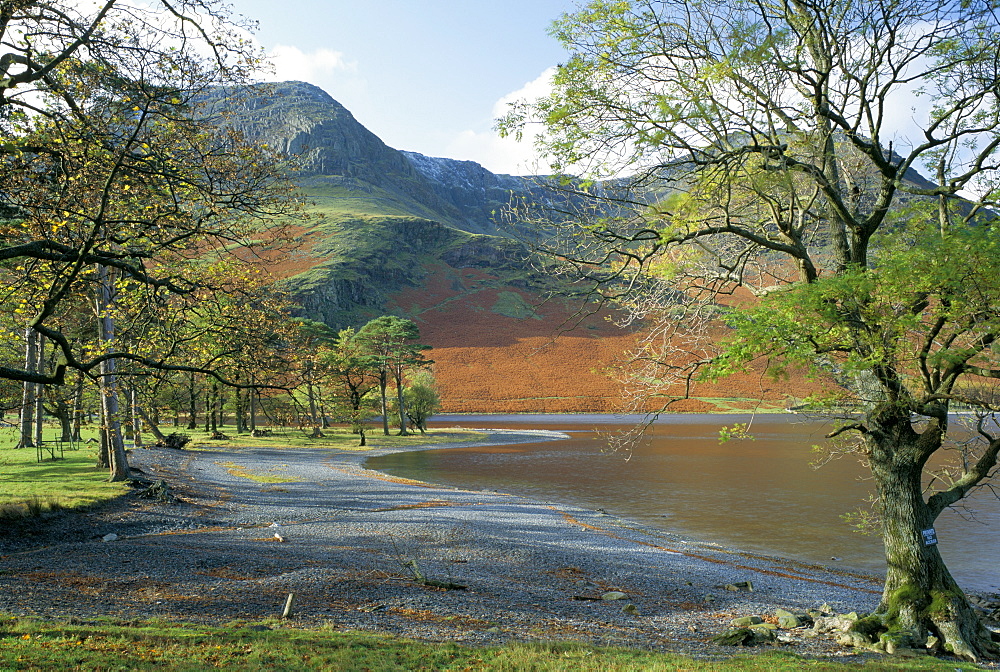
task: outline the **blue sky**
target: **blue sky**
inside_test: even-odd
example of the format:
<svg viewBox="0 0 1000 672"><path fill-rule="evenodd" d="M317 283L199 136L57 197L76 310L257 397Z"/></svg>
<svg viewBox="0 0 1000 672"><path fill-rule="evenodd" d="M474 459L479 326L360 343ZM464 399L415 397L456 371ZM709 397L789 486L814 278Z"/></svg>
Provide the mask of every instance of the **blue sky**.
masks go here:
<svg viewBox="0 0 1000 672"><path fill-rule="evenodd" d="M399 0L233 0L233 11L260 22L256 37L275 63L277 79L299 79L315 83L350 110L359 121L392 147L438 156L477 161L495 172L522 173L532 172L530 144L498 140L492 128L505 100L544 93L545 72L564 58L564 51L546 32L551 21L575 7L575 0L433 0L418 2Z"/></svg>

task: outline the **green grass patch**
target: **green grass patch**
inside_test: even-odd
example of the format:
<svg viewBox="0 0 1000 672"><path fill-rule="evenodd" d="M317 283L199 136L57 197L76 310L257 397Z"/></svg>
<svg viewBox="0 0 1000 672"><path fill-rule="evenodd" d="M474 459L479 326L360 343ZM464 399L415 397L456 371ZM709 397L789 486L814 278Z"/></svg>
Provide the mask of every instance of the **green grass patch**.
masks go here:
<svg viewBox="0 0 1000 672"><path fill-rule="evenodd" d="M5 430L0 438L0 481L4 485L0 490L0 518L13 518L40 513L47 510L68 509L86 507L122 494L128 487L120 483L107 483L108 471L97 467L98 448L96 443L83 443L75 450L65 449L62 459L48 459L38 462L36 448L14 448L17 434L13 430ZM45 439L55 438L54 429L48 428L42 433Z"/></svg>
<svg viewBox="0 0 1000 672"><path fill-rule="evenodd" d="M0 616L0 670L69 670L76 669L181 670L228 669L281 671L286 670L453 670L616 671L653 670L790 672L803 669L833 671L976 670L974 665L928 658L904 659L885 657L859 665L806 659L781 651L767 650L720 660L694 659L674 654L627 649L597 647L576 643L518 643L498 647L472 648L450 643L429 643L373 634L286 627L275 621L252 628L247 624L219 627L177 624L157 621L127 624L101 620L82 624L62 624Z"/></svg>

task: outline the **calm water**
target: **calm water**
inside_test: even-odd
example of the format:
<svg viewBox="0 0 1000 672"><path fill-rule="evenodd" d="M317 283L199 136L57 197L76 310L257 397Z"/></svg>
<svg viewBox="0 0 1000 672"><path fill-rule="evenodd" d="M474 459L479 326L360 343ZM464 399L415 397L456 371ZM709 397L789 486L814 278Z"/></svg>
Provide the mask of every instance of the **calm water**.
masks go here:
<svg viewBox="0 0 1000 672"><path fill-rule="evenodd" d="M872 491L860 465L851 456L836 460L816 470L809 466L812 446L820 443L829 426L794 416L757 416L752 423L753 441L718 442L719 426L750 419L742 416L673 416L655 424L647 441L627 453L609 452L606 434L629 427L636 420L611 416L523 416L442 416L431 425L495 428L553 429L570 433L570 440L493 447L451 448L394 454L369 460L368 467L405 477L469 488L509 492L540 500L597 508L655 527L699 539L812 562L878 571L885 569L879 538L854 534L839 516L856 508ZM1000 590L1000 502L988 492L972 499L975 522L948 511L936 523L942 554L964 588L977 591Z"/></svg>

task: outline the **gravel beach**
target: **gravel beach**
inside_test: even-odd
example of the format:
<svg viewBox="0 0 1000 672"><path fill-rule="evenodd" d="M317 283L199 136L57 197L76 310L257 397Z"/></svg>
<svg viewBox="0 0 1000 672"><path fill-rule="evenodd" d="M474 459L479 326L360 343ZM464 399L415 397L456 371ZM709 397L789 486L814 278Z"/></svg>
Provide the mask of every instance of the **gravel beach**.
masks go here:
<svg viewBox="0 0 1000 672"><path fill-rule="evenodd" d="M57 514L39 523L0 534L0 612L49 618L159 618L213 624L253 621L279 616L290 592L295 594L294 614L287 624L392 633L425 640L447 640L479 645L518 640L565 639L708 655L733 654L733 649L707 643L708 638L727 629L732 618L749 615L771 617L778 608L799 612L826 604L838 612L871 610L879 601L880 578L752 554L688 540L595 511L534 501L501 493L467 491L398 479L363 468L365 459L384 452L289 449L208 450L137 449L129 459L147 480L165 479L177 500L163 503L131 495L83 514ZM781 629L778 644L807 655L854 659L853 652L805 628ZM482 441L448 446L516 443L561 438L559 432L481 430Z"/></svg>

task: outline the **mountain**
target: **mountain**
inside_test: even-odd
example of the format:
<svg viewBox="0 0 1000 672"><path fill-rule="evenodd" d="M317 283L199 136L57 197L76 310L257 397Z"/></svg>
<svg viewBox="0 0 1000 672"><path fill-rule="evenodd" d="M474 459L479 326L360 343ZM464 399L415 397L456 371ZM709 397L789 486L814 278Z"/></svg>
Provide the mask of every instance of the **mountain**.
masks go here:
<svg viewBox="0 0 1000 672"><path fill-rule="evenodd" d="M544 193L544 179L494 174L474 162L431 157L390 148L355 119L351 113L320 88L300 81L258 86L236 104L230 103L231 122L251 139L275 147L298 159L298 182L312 203L312 220L302 229L300 249L268 265L273 275L301 304L303 316L325 322L332 327L358 326L386 311L414 319L420 327L423 341L430 345L446 410L462 412L574 412L618 410L618 385L604 373L637 337L596 316L583 320L578 328L567 332L566 324L575 323L574 306L541 299L554 280L534 270L527 261L527 252L497 216L512 199L554 198ZM764 390L779 406L784 396L782 388L764 385ZM704 391L708 396L733 397L733 381L724 389ZM685 410L711 410L712 403L691 401ZM748 398L761 394L761 382L754 378Z"/></svg>

